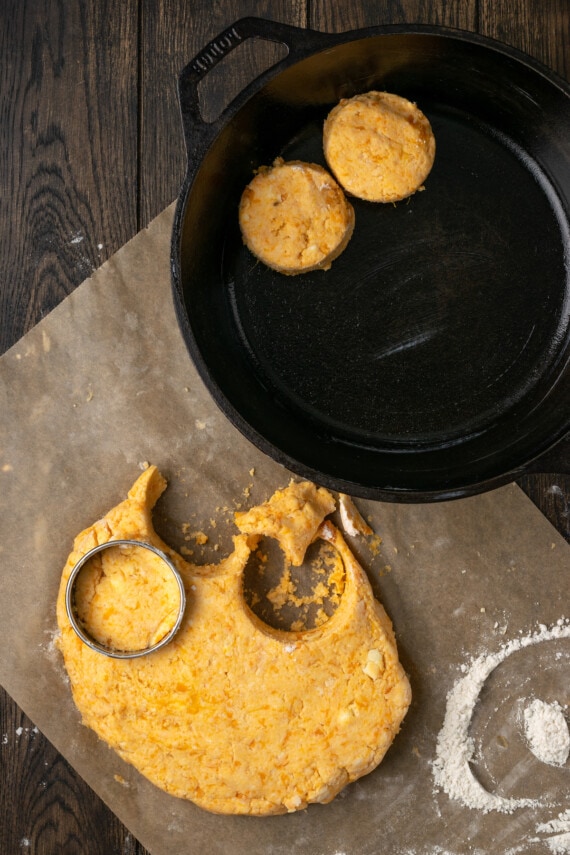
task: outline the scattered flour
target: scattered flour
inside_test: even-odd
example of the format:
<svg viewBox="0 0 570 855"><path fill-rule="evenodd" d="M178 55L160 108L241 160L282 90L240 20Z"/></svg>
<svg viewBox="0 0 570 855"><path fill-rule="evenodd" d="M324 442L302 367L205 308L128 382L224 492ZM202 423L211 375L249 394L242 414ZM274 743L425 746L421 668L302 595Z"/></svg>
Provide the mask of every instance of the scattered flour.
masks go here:
<svg viewBox="0 0 570 855"><path fill-rule="evenodd" d="M564 855L564 853L570 853L570 809L559 815L557 819L552 820L546 823L537 825L536 832L553 836L545 838L533 838L530 842L538 842L545 843L552 853L556 853L556 855Z"/></svg>
<svg viewBox="0 0 570 855"><path fill-rule="evenodd" d="M14 731L15 735L19 738L25 733L35 735L39 733L37 726L29 727L18 726ZM2 744L8 744L8 733L3 735Z"/></svg>
<svg viewBox="0 0 570 855"><path fill-rule="evenodd" d="M557 766L563 766L567 761L570 751L570 734L562 707L557 703L548 703L536 698L524 711L524 724L525 734L531 750L538 759L545 763Z"/></svg>
<svg viewBox="0 0 570 855"><path fill-rule="evenodd" d="M543 625L534 633L507 642L497 653L482 654L465 667L465 676L459 679L448 694L445 719L437 740L436 757L432 764L435 784L453 799L462 802L465 806L485 812L494 811L510 813L519 808L540 806L541 802L537 800L517 798L505 798L489 792L477 781L469 765L474 755L475 745L469 734L470 723L480 692L489 676L496 667L515 651L546 641L570 637L570 622L563 617L551 629Z"/></svg>

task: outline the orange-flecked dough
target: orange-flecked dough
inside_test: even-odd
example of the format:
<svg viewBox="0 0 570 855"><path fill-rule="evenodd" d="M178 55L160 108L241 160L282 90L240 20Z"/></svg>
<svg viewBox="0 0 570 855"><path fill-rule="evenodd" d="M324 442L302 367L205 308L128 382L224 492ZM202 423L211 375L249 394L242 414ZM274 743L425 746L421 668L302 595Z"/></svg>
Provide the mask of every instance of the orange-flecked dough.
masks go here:
<svg viewBox="0 0 570 855"><path fill-rule="evenodd" d="M75 589L75 599L77 615L80 623L93 639L104 646L115 650L130 651L143 650L156 644L174 627L180 608L180 594L177 583L171 571L159 556L136 545L128 546L117 545L94 556L82 569L77 578Z"/></svg>
<svg viewBox="0 0 570 855"><path fill-rule="evenodd" d="M287 489L276 491L270 500L245 512L235 512L235 520L238 527L244 533L272 536L278 540L287 560L294 566L301 566L308 546L315 538L319 527L324 518L335 510L336 504L331 494L325 488L318 488L310 482L293 483Z"/></svg>
<svg viewBox="0 0 570 855"><path fill-rule="evenodd" d="M329 802L345 785L376 768L394 739L410 703L410 685L399 661L391 622L373 594L368 580L337 528L324 518L333 498L294 482L274 496L259 515L259 530L265 529L264 519L300 520L300 544L319 536L336 547L344 563L345 587L333 617L316 629L290 632L270 628L253 615L243 599L242 572L259 539L254 534L236 534L233 553L219 564L199 567L188 563L159 539L152 526L151 509L166 484L156 468L152 466L138 478L125 500L77 538L63 572L57 607L59 639L75 702L86 724L158 787L214 812L236 814L277 814L304 808L309 802ZM182 575L189 602L180 632L169 645L141 659L115 660L94 651L80 640L69 624L64 604L65 584L74 562L93 545L116 537L146 539L169 554ZM299 519L305 505L311 523ZM294 555L299 545L289 538L289 547Z"/></svg>
<svg viewBox="0 0 570 855"><path fill-rule="evenodd" d="M433 165L435 154L435 139L428 119L416 105L403 97L385 92L370 91L341 101L329 114L324 124L323 135L324 152L327 163L337 180L348 193L365 200L376 202L393 202L408 197L421 188Z"/></svg>
<svg viewBox="0 0 570 855"><path fill-rule="evenodd" d="M286 162L278 158L271 167L262 167L244 190L239 207L239 222L244 242L253 254L268 266L282 273L292 275L319 269L329 269L333 260L343 251L351 237L354 226L354 211L334 179L322 166L296 161Z"/></svg>

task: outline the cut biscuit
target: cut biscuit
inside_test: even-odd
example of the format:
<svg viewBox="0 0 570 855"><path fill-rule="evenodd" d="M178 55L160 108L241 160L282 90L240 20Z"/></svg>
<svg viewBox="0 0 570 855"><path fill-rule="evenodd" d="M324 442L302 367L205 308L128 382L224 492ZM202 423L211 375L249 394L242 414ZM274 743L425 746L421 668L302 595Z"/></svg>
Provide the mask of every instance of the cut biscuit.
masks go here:
<svg viewBox="0 0 570 855"><path fill-rule="evenodd" d="M261 167L243 192L239 208L239 222L244 243L253 254L269 267L285 274L293 275L319 269L329 269L333 260L338 257L348 244L354 228L354 210L335 180L322 166L298 161L286 162L278 157L271 167Z"/></svg>
<svg viewBox="0 0 570 855"><path fill-rule="evenodd" d="M151 510L166 483L153 465L140 476L128 494L128 498L78 536L62 574L57 610L60 633L57 643L63 655L74 699L84 724L162 790L217 813L258 815L277 814L303 809L311 802L329 803L345 785L375 769L390 746L410 705L410 684L400 663L391 622L374 595L367 577L338 530L325 516L331 507L331 496L304 484L292 484L272 498L257 517L242 518L246 528L267 529L296 555L298 547L319 537L336 548L344 564L345 584L338 606L329 621L311 630L283 632L260 622L244 601L242 574L252 551L259 545L257 535L241 533L234 536L234 551L218 565L197 566L189 563L160 540L151 523ZM149 541L169 555L184 580L188 607L179 633L169 645L141 659L111 659L91 649L73 632L65 608L65 586L74 563L93 546L119 537ZM295 541L289 528L299 522L299 540Z"/></svg>
<svg viewBox="0 0 570 855"><path fill-rule="evenodd" d="M329 114L324 124L323 143L325 158L333 174L346 192L364 200L376 202L395 202L410 196L422 187L433 166L435 155L435 139L429 120L415 104L403 97L385 92L371 91L341 101Z"/></svg>

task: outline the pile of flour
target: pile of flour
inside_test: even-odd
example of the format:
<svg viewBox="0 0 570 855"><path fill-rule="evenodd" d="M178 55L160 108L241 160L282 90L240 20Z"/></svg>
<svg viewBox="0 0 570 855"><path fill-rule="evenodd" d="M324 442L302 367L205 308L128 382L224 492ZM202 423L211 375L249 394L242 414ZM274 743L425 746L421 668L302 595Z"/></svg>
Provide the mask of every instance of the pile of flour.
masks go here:
<svg viewBox="0 0 570 855"><path fill-rule="evenodd" d="M547 703L539 699L535 699L524 709L524 731L531 750L536 757L544 763L556 766L563 766L567 761L570 751L570 734L563 709L557 702Z"/></svg>
<svg viewBox="0 0 570 855"><path fill-rule="evenodd" d="M494 810L509 814L520 807L540 807L540 801L531 799L505 798L489 792L477 781L469 765L474 755L475 745L469 734L469 727L477 700L485 682L496 667L515 651L546 641L570 637L570 622L563 617L551 628L541 625L536 632L510 641L495 653L484 654L474 659L465 669L465 675L458 680L448 694L445 719L437 740L436 757L433 763L433 773L435 784L453 799L462 802L465 806L487 812ZM547 757L558 766L567 760L566 746L570 750L568 729L560 707L538 704L531 707L526 719L527 737L534 753L540 759Z"/></svg>

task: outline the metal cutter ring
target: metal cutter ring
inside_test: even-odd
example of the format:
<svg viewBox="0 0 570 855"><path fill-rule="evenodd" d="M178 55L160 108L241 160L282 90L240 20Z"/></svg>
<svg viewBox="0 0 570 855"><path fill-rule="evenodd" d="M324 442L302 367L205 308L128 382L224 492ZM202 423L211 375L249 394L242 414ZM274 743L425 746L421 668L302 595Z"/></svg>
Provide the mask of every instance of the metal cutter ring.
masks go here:
<svg viewBox="0 0 570 855"><path fill-rule="evenodd" d="M162 551L148 542L131 539L116 539L96 546L83 555L72 569L66 585L65 604L68 618L72 627L81 640L95 651L110 657L121 659L130 659L140 657L156 651L170 642L180 627L184 615L186 600L184 585L181 576L171 559ZM137 546L151 551L162 559L172 573L177 583L180 597L180 603L177 618L171 629L155 644L141 649L129 650L114 649L99 642L90 635L80 623L77 616L74 602L75 586L79 573L88 561L96 554L106 549L117 546Z"/></svg>

